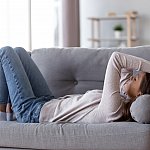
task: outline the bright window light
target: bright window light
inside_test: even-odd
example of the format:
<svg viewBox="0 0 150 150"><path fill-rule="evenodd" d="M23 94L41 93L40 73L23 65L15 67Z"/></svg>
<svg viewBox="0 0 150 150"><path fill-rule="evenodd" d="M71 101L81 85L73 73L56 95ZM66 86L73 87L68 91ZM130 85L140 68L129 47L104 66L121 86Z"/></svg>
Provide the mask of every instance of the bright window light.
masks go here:
<svg viewBox="0 0 150 150"><path fill-rule="evenodd" d="M25 48L28 48L28 10L28 5L27 0L0 0L0 20L0 47L7 46L13 46L11 47L21 46Z"/></svg>
<svg viewBox="0 0 150 150"><path fill-rule="evenodd" d="M54 0L32 0L31 3L31 22L32 30L32 47L33 49L37 48L48 47L54 46L54 37L56 25L57 23L55 11L55 4Z"/></svg>
<svg viewBox="0 0 150 150"><path fill-rule="evenodd" d="M23 47L28 50L33 50L31 49L50 47L59 46L61 41L61 22L60 17L61 6L60 4L61 0L0 0L0 16L1 20L0 27L0 47L2 47L8 45L13 47L17 47L19 46Z"/></svg>

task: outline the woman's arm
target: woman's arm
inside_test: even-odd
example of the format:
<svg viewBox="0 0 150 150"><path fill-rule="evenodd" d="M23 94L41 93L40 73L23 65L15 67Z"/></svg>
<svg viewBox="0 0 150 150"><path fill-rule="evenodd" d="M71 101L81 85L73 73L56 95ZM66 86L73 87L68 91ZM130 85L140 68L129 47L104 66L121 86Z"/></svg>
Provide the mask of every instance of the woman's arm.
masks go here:
<svg viewBox="0 0 150 150"><path fill-rule="evenodd" d="M121 71L121 75L120 84L122 84L133 75L133 69L122 68Z"/></svg>
<svg viewBox="0 0 150 150"><path fill-rule="evenodd" d="M124 87L124 86L130 79L130 78L133 74L133 69L122 68L121 71L120 85L120 95L127 101L131 100L129 98L129 96L128 98L125 92Z"/></svg>
<svg viewBox="0 0 150 150"><path fill-rule="evenodd" d="M121 73L121 69L124 68L139 70L145 72L150 72L150 62L141 58L126 54L118 52L114 52L111 56L108 63L105 76L103 91L101 102L99 105L99 109L102 110L104 115L105 115L106 121L107 122L115 121L121 118L123 115L124 104L121 98L120 93L120 83Z"/></svg>

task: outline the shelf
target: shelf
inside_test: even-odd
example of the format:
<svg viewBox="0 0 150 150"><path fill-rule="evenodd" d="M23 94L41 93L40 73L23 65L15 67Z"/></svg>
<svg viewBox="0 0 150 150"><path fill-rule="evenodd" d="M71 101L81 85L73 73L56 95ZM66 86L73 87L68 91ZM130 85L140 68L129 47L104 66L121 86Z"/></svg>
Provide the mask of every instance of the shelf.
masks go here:
<svg viewBox="0 0 150 150"><path fill-rule="evenodd" d="M86 18L91 21L91 38L88 38L88 41L90 41L92 45L92 47L95 47L95 45L101 46L101 42L109 41L112 42L122 42L120 41L126 42L128 47L135 46L138 44L136 43L140 40L137 37L137 19L138 18L140 17L136 14L124 14L126 15L114 16L98 17L92 17ZM101 28L104 26L101 26L101 22L106 21L110 21L108 20L112 21L110 20L118 21L116 20L126 21L126 23L124 22L126 30L125 36L124 36L120 38L110 37L106 38L101 35ZM111 22L106 22L109 23Z"/></svg>
<svg viewBox="0 0 150 150"><path fill-rule="evenodd" d="M122 20L126 20L128 16L123 15L121 16L114 16L100 17L90 17L87 19L92 20L98 20L96 21L105 20L120 20L118 19ZM135 19L139 16L130 16L131 19Z"/></svg>
<svg viewBox="0 0 150 150"><path fill-rule="evenodd" d="M127 41L127 37L122 37L124 38L99 38L101 39L97 38L88 38L89 41L93 41L97 42L104 41ZM135 41L139 40L136 38L131 38L130 40Z"/></svg>

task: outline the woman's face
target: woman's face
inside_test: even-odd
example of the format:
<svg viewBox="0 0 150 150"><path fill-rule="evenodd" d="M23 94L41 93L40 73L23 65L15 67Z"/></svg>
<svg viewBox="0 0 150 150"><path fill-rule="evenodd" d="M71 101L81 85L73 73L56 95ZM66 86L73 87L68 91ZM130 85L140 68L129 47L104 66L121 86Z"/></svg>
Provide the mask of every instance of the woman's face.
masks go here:
<svg viewBox="0 0 150 150"><path fill-rule="evenodd" d="M128 82L127 80L127 83L125 85L125 91L128 96L132 99L135 100L138 96L142 95L141 91L140 90L140 86L144 78L145 74L145 72L141 72L137 74L138 75L132 76L130 78Z"/></svg>

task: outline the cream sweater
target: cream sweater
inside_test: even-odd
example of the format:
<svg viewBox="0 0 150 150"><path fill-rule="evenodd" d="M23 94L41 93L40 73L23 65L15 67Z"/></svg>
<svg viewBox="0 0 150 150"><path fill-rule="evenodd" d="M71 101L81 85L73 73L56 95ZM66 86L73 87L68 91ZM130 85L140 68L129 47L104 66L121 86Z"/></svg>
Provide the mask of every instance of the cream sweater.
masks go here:
<svg viewBox="0 0 150 150"><path fill-rule="evenodd" d="M41 110L39 121L40 122L72 122L95 123L100 123L116 121L121 118L123 114L124 104L129 101L130 101L130 98L125 95L123 88L124 88L124 84L128 81L134 70L148 72L150 72L150 62L145 60L138 57L133 56L125 54L118 52L114 52L111 56L108 63L105 76L103 91L99 90L95 90L87 91L85 94L81 95L82 94L74 95L69 95L55 99L49 101L49 102L45 103Z"/></svg>

